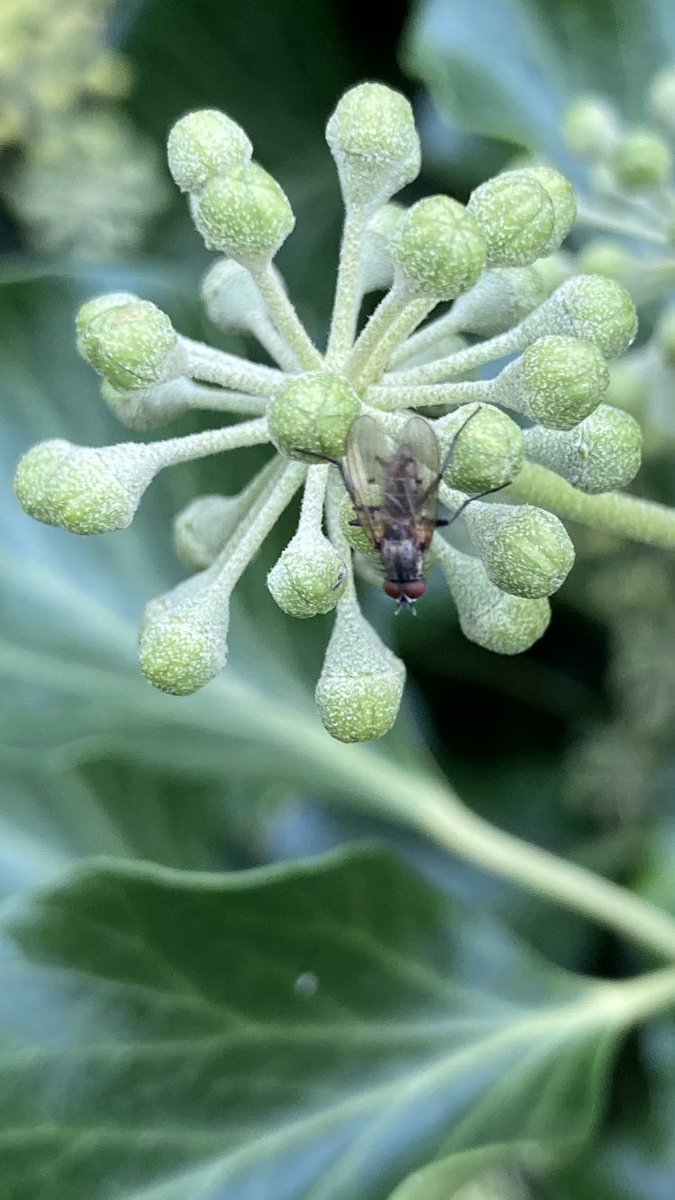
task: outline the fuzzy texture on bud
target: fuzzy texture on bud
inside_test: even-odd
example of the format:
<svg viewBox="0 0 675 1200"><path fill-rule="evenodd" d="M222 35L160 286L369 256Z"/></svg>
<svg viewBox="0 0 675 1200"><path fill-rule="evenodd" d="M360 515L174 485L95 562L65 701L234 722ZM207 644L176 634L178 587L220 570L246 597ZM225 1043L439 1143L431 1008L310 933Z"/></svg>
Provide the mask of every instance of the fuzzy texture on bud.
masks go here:
<svg viewBox="0 0 675 1200"><path fill-rule="evenodd" d="M421 151L411 106L405 97L395 90L378 83L364 83L352 88L341 98L326 127L326 138L337 167L345 205L376 209L418 175L420 166Z"/></svg>
<svg viewBox="0 0 675 1200"><path fill-rule="evenodd" d="M220 329L227 330L248 331L257 320L268 319L266 306L248 270L240 264L229 259L219 259L209 270L203 278L201 290L203 302L209 317Z"/></svg>
<svg viewBox="0 0 675 1200"><path fill-rule="evenodd" d="M197 497L186 506L174 519L174 547L179 560L193 570L202 570L210 565L224 547L228 539L235 531L241 517L240 496L226 496L214 494Z"/></svg>
<svg viewBox="0 0 675 1200"><path fill-rule="evenodd" d="M552 200L544 186L526 170L502 173L479 186L472 194L468 203L469 210L475 218L484 236L487 247L487 261L489 266L526 266L559 246L555 236L556 216Z"/></svg>
<svg viewBox="0 0 675 1200"><path fill-rule="evenodd" d="M286 195L276 180L257 164L251 163L221 175L214 176L208 180L196 203L194 211L196 225L209 249L221 251L237 262L250 268L262 266L273 258L294 227L295 219Z"/></svg>
<svg viewBox="0 0 675 1200"><path fill-rule="evenodd" d="M478 559L453 551L451 560L441 560L458 613L460 628L469 640L492 652L507 655L519 654L530 648L545 632L550 621L550 605L546 599L530 599L505 593L490 580L482 563Z"/></svg>
<svg viewBox="0 0 675 1200"><path fill-rule="evenodd" d="M543 186L553 204L554 222L552 241L548 253L558 248L571 230L575 220L577 208L574 188L570 182L561 172L550 166L543 164L536 164L527 168L524 173L538 182Z"/></svg>
<svg viewBox="0 0 675 1200"><path fill-rule="evenodd" d="M294 617L308 618L331 611L343 594L347 577L347 572L344 562L332 544L325 536L314 531L310 534L302 531L293 538L267 576L267 586L275 601L283 611Z"/></svg>
<svg viewBox="0 0 675 1200"><path fill-rule="evenodd" d="M465 520L472 540L485 566L489 578L502 590L521 597L540 598L550 596L562 585L574 562L574 548L562 522L553 514L530 505L517 506L478 503L466 509Z"/></svg>
<svg viewBox="0 0 675 1200"><path fill-rule="evenodd" d="M599 348L591 342L569 337L550 336L541 338L527 348L510 373L518 382L522 402L520 410L547 428L569 429L589 415L599 403L609 383L609 372Z"/></svg>
<svg viewBox="0 0 675 1200"><path fill-rule="evenodd" d="M111 532L126 528L131 524L143 494L158 469L145 452L146 447L129 444L98 449L80 446L59 439L40 443L27 452L18 464L14 480L14 490L24 510L36 519L48 524L63 526L71 532L83 535Z"/></svg>
<svg viewBox="0 0 675 1200"><path fill-rule="evenodd" d="M227 637L229 622L229 596L223 594L216 581L207 576L189 579L171 591L153 600L146 606L140 630L139 648L141 667L149 682L162 691L178 696L189 695L201 688L218 674L227 661Z"/></svg>
<svg viewBox="0 0 675 1200"><path fill-rule="evenodd" d="M524 433L512 419L495 406L487 404L471 404L463 406L436 424L435 430L439 443L442 457L447 453L453 436L461 429L450 465L445 474L445 480L450 486L471 494L503 486L515 479L524 463ZM477 413L469 419L471 412Z"/></svg>
<svg viewBox="0 0 675 1200"><path fill-rule="evenodd" d="M344 602L338 606L334 628L328 645L321 675L317 684L315 697L322 723L330 735L343 742L358 742L380 738L392 728L399 710L405 679L405 669L402 662L380 641L375 632L356 609Z"/></svg>
<svg viewBox="0 0 675 1200"><path fill-rule="evenodd" d="M185 367L184 356L180 348L176 332L168 316L154 304L122 293L118 293L91 300L80 308L76 321L79 353L115 388L122 390L146 387L180 375Z"/></svg>
<svg viewBox="0 0 675 1200"><path fill-rule="evenodd" d="M630 278L634 263L634 258L619 244L611 239L595 239L584 247L579 256L579 267L582 273L610 277L625 285Z"/></svg>
<svg viewBox="0 0 675 1200"><path fill-rule="evenodd" d="M348 432L361 407L359 397L346 378L325 371L316 371L289 378L276 393L268 409L267 418L271 440L282 453L302 461L312 461L312 455L333 459L342 459Z"/></svg>
<svg viewBox="0 0 675 1200"><path fill-rule="evenodd" d="M391 254L391 243L405 210L399 203L391 202L379 208L369 222L364 237L360 264L361 286L364 294L376 290L386 290L391 286L394 278L394 264Z"/></svg>
<svg viewBox="0 0 675 1200"><path fill-rule="evenodd" d="M379 552L370 540L361 526L352 524L352 522L358 519L358 514L350 497L345 492L340 505L340 525L343 533L352 549L359 553L370 556L378 556ZM377 498L374 494L373 501Z"/></svg>
<svg viewBox="0 0 675 1200"><path fill-rule="evenodd" d="M399 275L410 294L435 300L451 299L466 291L476 283L486 264L485 241L472 215L459 203L445 196L437 195L419 201L404 213L391 244L391 252Z"/></svg>
<svg viewBox="0 0 675 1200"><path fill-rule="evenodd" d="M593 161L604 157L612 146L616 138L618 125L616 115L611 106L601 99L587 98L574 103L566 112L563 124L563 135L568 146L576 154L585 159Z"/></svg>
<svg viewBox="0 0 675 1200"><path fill-rule="evenodd" d="M647 130L635 130L627 133L618 139L611 158L611 165L615 178L622 188L633 191L647 190L667 184L672 172L672 155L667 142L657 134Z"/></svg>
<svg viewBox="0 0 675 1200"><path fill-rule="evenodd" d="M192 381L183 376L146 388L137 388L127 391L121 391L112 386L105 378L101 385L101 395L110 410L122 424L135 431L145 431L161 427L170 423L188 411L192 406L191 401Z"/></svg>
<svg viewBox="0 0 675 1200"><path fill-rule="evenodd" d="M182 192L198 192L210 178L246 164L250 159L252 152L251 142L241 127L220 111L207 109L188 113L175 123L169 134L168 143L168 165L173 178Z"/></svg>
<svg viewBox="0 0 675 1200"><path fill-rule="evenodd" d="M551 317L556 326L555 332L595 343L602 351L606 359L614 359L628 349L638 331L638 316L631 298L621 284L600 275L575 275L554 292L537 313L531 313L533 322L540 317Z"/></svg>
<svg viewBox="0 0 675 1200"><path fill-rule="evenodd" d="M485 337L492 337L506 331L521 321L544 301L549 293L538 271L531 266L522 268L498 268L484 272L474 287L456 300L452 312L455 329Z"/></svg>
<svg viewBox="0 0 675 1200"><path fill-rule="evenodd" d="M628 413L604 404L568 433L534 427L525 433L528 458L558 473L579 489L588 493L602 493L625 487L636 475L641 463L641 433L639 425Z"/></svg>

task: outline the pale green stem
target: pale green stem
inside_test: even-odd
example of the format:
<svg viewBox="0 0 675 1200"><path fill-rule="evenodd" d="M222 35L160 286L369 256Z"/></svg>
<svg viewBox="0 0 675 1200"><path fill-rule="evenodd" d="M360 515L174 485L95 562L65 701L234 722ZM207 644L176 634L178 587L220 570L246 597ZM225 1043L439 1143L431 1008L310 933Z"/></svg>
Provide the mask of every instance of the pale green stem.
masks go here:
<svg viewBox="0 0 675 1200"><path fill-rule="evenodd" d="M358 339L346 364L345 373L356 386L362 386L378 375L381 369L377 364L385 364L394 346L413 329L433 306L434 302L413 298L403 285L394 285L375 310Z"/></svg>
<svg viewBox="0 0 675 1200"><path fill-rule="evenodd" d="M270 396L276 391L284 380L284 373L274 368L252 363L237 356L216 349L205 344L181 336L179 343L188 355L188 372L194 378L226 388L258 395Z"/></svg>
<svg viewBox="0 0 675 1200"><path fill-rule="evenodd" d="M251 315L250 329L260 344L277 364L287 373L298 373L300 369L298 357L278 331L270 319L260 312Z"/></svg>
<svg viewBox="0 0 675 1200"><path fill-rule="evenodd" d="M665 968L658 971L643 974L632 979L601 984L604 1002L603 1007L608 1006L607 1017L611 1020L613 1016L623 1025L638 1021L643 1022L675 1006L675 969Z"/></svg>
<svg viewBox="0 0 675 1200"><path fill-rule="evenodd" d="M349 205L346 209L340 253L335 297L326 356L327 367L339 371L344 367L353 346L362 294L360 270L364 235L371 211L359 206Z"/></svg>
<svg viewBox="0 0 675 1200"><path fill-rule="evenodd" d="M438 345L443 343L447 338L461 333L460 325L453 309L451 309L405 340L391 357L391 367L398 368L417 355L433 349Z"/></svg>
<svg viewBox="0 0 675 1200"><path fill-rule="evenodd" d="M309 371L321 369L323 362L323 357L312 342L298 316L294 307L277 275L269 264L250 270L271 318L279 333L293 352L302 369Z"/></svg>
<svg viewBox="0 0 675 1200"><path fill-rule="evenodd" d="M616 492L592 495L582 492L550 470L537 464L526 462L517 478L506 493L515 499L540 506L564 518L635 541L669 549L675 549L675 509L627 494Z"/></svg>
<svg viewBox="0 0 675 1200"><path fill-rule="evenodd" d="M301 508L298 531L313 534L322 532L323 516L328 478L329 466L321 464L308 467Z"/></svg>
<svg viewBox="0 0 675 1200"><path fill-rule="evenodd" d="M456 352L441 359L415 368L386 375L382 387L396 389L446 381L459 377L473 369L522 350L538 337L542 335L542 331L529 317L506 332Z"/></svg>
<svg viewBox="0 0 675 1200"><path fill-rule="evenodd" d="M491 402L503 402L498 400L493 380L478 380L404 387L388 386L375 386L368 388L366 395L367 402L377 410L388 411L405 407L426 407L438 405L461 405L476 401Z"/></svg>
<svg viewBox="0 0 675 1200"><path fill-rule="evenodd" d="M261 418L213 430L208 430L190 435L143 444L132 443L139 456L158 464L157 470L167 466L216 454L227 450L269 442L269 436L266 417ZM121 449L130 444L121 444Z"/></svg>
<svg viewBox="0 0 675 1200"><path fill-rule="evenodd" d="M279 458L277 470L272 472L237 529L208 570L211 581L215 578L226 594L231 591L302 483L307 471L306 465Z"/></svg>
<svg viewBox="0 0 675 1200"><path fill-rule="evenodd" d="M247 415L262 415L265 411L268 402L263 396L222 389L204 384L200 384L186 377L174 382L181 387L176 387L177 397L184 402L187 408L195 410L246 414ZM165 395L170 398L172 382L159 386L165 388Z"/></svg>
<svg viewBox="0 0 675 1200"><path fill-rule="evenodd" d="M661 233L639 220L633 220L619 216L599 205L595 207L587 202L580 202L577 207L577 224L599 229L608 233L614 233L661 245L669 245L669 239L665 233Z"/></svg>

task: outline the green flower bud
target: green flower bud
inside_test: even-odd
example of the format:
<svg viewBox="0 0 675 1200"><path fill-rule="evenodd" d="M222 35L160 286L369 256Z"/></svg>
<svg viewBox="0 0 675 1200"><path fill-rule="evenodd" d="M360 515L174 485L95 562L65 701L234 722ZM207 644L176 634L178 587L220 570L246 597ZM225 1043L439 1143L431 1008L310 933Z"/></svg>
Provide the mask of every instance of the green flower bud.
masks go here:
<svg viewBox="0 0 675 1200"><path fill-rule="evenodd" d="M540 259L530 268L540 280L547 298L576 272L576 260L566 252L561 251Z"/></svg>
<svg viewBox="0 0 675 1200"><path fill-rule="evenodd" d="M311 461L314 455L338 460L343 456L348 432L361 407L360 399L347 379L329 372L317 371L288 378L272 399L267 414L270 438L281 452L300 461Z"/></svg>
<svg viewBox="0 0 675 1200"><path fill-rule="evenodd" d="M529 505L517 506L475 503L466 509L465 519L472 541L484 563L489 578L502 590L515 595L530 598L548 597L562 585L574 562L574 547L561 521L552 513Z"/></svg>
<svg viewBox="0 0 675 1200"><path fill-rule="evenodd" d="M509 416L491 404L472 404L463 406L435 424L435 430L443 457L448 451L453 435L462 429L444 480L451 486L469 494L503 486L515 479L524 462L524 443L523 432ZM477 413L469 419L471 412Z"/></svg>
<svg viewBox="0 0 675 1200"><path fill-rule="evenodd" d="M593 342L600 348L605 358L618 357L631 345L637 331L637 316L634 305L627 291L617 281L598 275L577 275L565 282L527 321L549 333L557 333Z"/></svg>
<svg viewBox="0 0 675 1200"><path fill-rule="evenodd" d="M675 70L670 66L657 73L652 82L648 92L649 107L652 114L666 126L672 132L675 128Z"/></svg>
<svg viewBox="0 0 675 1200"><path fill-rule="evenodd" d="M629 282L634 265L634 258L618 243L609 239L595 239L583 248L579 256L579 268L582 273L604 276L615 279L624 285Z"/></svg>
<svg viewBox="0 0 675 1200"><path fill-rule="evenodd" d="M201 495L189 503L174 519L174 547L179 560L193 570L202 570L211 565L237 527L241 516L240 496Z"/></svg>
<svg viewBox="0 0 675 1200"><path fill-rule="evenodd" d="M381 642L372 628L355 608L343 602L338 607L335 622L315 696L322 723L331 736L343 742L361 742L381 737L391 729L398 713L405 679L405 669L401 661Z"/></svg>
<svg viewBox="0 0 675 1200"><path fill-rule="evenodd" d="M521 358L504 371L505 403L548 428L569 429L590 414L599 403L608 385L609 375L605 361L598 347L591 342L571 337L550 336L540 338L525 349Z"/></svg>
<svg viewBox="0 0 675 1200"><path fill-rule="evenodd" d="M667 365L675 368L675 307L670 307L665 309L660 318L655 331L655 340Z"/></svg>
<svg viewBox="0 0 675 1200"><path fill-rule="evenodd" d="M545 632L550 621L550 605L545 598L531 599L505 593L489 580L483 564L479 560L453 550L450 558L443 557L441 561L458 613L460 628L469 640L492 652L508 655L518 654L530 648Z"/></svg>
<svg viewBox="0 0 675 1200"><path fill-rule="evenodd" d="M202 282L201 294L209 318L223 330L248 331L261 320L268 320L267 308L249 271L242 265L229 259L220 259L207 272Z"/></svg>
<svg viewBox="0 0 675 1200"><path fill-rule="evenodd" d="M295 219L286 195L276 180L257 164L253 163L235 169L224 175L213 176L207 181L195 207L195 219L197 227L209 249L221 251L237 262L251 268L263 265L273 258L294 227Z"/></svg>
<svg viewBox="0 0 675 1200"><path fill-rule="evenodd" d="M97 449L80 446L59 439L40 443L27 452L18 464L14 480L14 489L21 505L29 515L44 523L63 526L71 532L84 535L109 532L129 527L143 494L158 468L144 452L147 447L130 444Z"/></svg>
<svg viewBox="0 0 675 1200"><path fill-rule="evenodd" d="M344 561L328 539L324 536L315 532L311 535L301 531L293 538L267 576L267 586L275 601L284 612L299 618L309 618L319 614L325 614L335 607L346 587L347 573Z"/></svg>
<svg viewBox="0 0 675 1200"><path fill-rule="evenodd" d="M647 130L634 130L620 137L616 144L611 159L611 166L615 177L620 186L631 191L638 191L662 186L668 182L672 172L672 154L666 141L658 135Z"/></svg>
<svg viewBox="0 0 675 1200"><path fill-rule="evenodd" d="M466 291L476 283L485 266L486 253L484 240L473 216L459 203L445 196L438 195L419 201L404 213L391 244L391 252L400 277L411 294L436 300L451 299Z"/></svg>
<svg viewBox="0 0 675 1200"><path fill-rule="evenodd" d="M537 180L544 188L552 202L554 214L554 226L550 251L557 249L568 235L576 218L576 198L573 186L565 176L553 167L543 164L536 164L527 168L524 172L527 176Z"/></svg>
<svg viewBox="0 0 675 1200"><path fill-rule="evenodd" d="M487 243L487 261L489 266L526 266L556 248L558 244L555 237L556 215L551 197L539 181L526 171L514 171L501 174L479 186L470 196L468 208L477 221Z"/></svg>
<svg viewBox="0 0 675 1200"><path fill-rule="evenodd" d="M577 102L570 107L565 115L563 126L563 135L568 147L582 158L592 161L602 158L609 152L616 138L618 125L616 115L611 106L601 99L587 98Z"/></svg>
<svg viewBox="0 0 675 1200"><path fill-rule="evenodd" d="M386 290L391 287L394 276L394 263L392 258L390 245L405 211L402 205L392 202L379 208L371 219L366 230L363 243L360 269L362 290L364 294L377 290Z"/></svg>
<svg viewBox="0 0 675 1200"><path fill-rule="evenodd" d="M210 178L246 164L251 159L252 145L242 128L220 111L207 109L188 113L175 123L169 134L168 143L168 165L174 180L182 192L198 192Z"/></svg>
<svg viewBox="0 0 675 1200"><path fill-rule="evenodd" d="M185 369L185 357L169 317L151 302L137 299L124 293L118 293L90 300L80 308L76 321L79 353L118 390L141 388L181 375Z"/></svg>
<svg viewBox="0 0 675 1200"><path fill-rule="evenodd" d="M636 475L641 463L641 431L636 421L627 413L603 404L570 432L564 432L534 428L527 430L525 434L528 458L555 471L581 490L588 493L602 493L625 487Z"/></svg>
<svg viewBox="0 0 675 1200"><path fill-rule="evenodd" d="M492 337L508 330L537 308L549 294L538 272L533 266L489 270L484 272L474 287L457 299L452 310L454 328L467 333L472 333L485 337Z"/></svg>
<svg viewBox="0 0 675 1200"><path fill-rule="evenodd" d="M643 412L647 399L648 391L645 373L642 369L642 360L634 354L630 354L624 359L610 364L610 382L605 398L607 403L638 416Z"/></svg>
<svg viewBox="0 0 675 1200"><path fill-rule="evenodd" d="M327 124L326 139L336 163L345 205L376 209L418 175L420 166L420 145L410 104L400 93L378 83L364 83L351 89L342 97Z"/></svg>
<svg viewBox="0 0 675 1200"><path fill-rule="evenodd" d="M350 497L345 493L341 501L339 513L341 529L352 549L359 553L370 556L377 556L378 552L362 528L350 523L358 519L358 515Z"/></svg>
<svg viewBox="0 0 675 1200"><path fill-rule="evenodd" d="M227 637L229 622L229 596L222 593L217 581L206 573L183 582L171 591L153 600L146 606L140 630L139 647L141 667L149 682L162 691L179 696L192 694L216 676L227 661Z"/></svg>

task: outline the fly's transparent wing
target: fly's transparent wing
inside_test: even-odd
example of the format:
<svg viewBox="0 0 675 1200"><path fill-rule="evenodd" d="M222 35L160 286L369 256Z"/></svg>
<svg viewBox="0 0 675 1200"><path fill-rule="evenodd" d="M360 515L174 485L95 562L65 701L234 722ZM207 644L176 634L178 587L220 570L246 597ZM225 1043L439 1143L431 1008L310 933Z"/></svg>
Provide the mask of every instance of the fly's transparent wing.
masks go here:
<svg viewBox="0 0 675 1200"><path fill-rule="evenodd" d="M384 531L384 519L383 508L387 491L391 461L395 451L395 445L391 438L377 421L369 416L360 416L353 422L348 435L344 463L345 482L355 507L361 526L375 548L380 547Z"/></svg>
<svg viewBox="0 0 675 1200"><path fill-rule="evenodd" d="M418 524L427 523L433 528L437 516L440 461L440 450L436 436L431 426L423 417L414 416L406 424L401 435L401 448L397 457L401 462L401 469L407 476L399 482L409 508L409 516Z"/></svg>

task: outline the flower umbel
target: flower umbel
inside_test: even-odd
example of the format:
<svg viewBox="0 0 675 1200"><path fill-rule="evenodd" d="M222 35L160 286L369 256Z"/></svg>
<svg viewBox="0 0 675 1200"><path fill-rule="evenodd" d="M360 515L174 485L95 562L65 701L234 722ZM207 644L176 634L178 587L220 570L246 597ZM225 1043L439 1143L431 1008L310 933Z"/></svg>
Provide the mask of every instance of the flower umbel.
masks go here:
<svg viewBox="0 0 675 1200"><path fill-rule="evenodd" d="M337 610L316 697L321 718L330 735L347 742L383 736L394 724L403 689L404 666L382 643L359 610L354 571L373 572L371 549L337 472L355 418L368 415L397 439L415 408L425 414L446 469L440 493L451 514L461 508L475 556L461 552L437 532L427 565L440 564L456 604L462 630L469 639L500 654L520 653L542 635L550 619L549 596L562 584L574 561L572 542L554 510L560 486L583 493L582 518L593 524L597 493L629 483L639 465L639 427L602 402L608 379L606 359L623 353L636 333L635 311L622 285L601 275L581 275L551 287L551 273L541 261L559 247L574 218L574 196L568 181L550 167L507 172L476 189L466 208L447 196L431 196L406 209L390 199L418 173L420 153L412 112L402 95L369 82L347 92L326 127L345 203L345 221L332 319L325 353L311 343L272 260L295 224L291 207L280 185L251 158L251 142L231 119L211 110L182 117L169 137L169 164L206 245L223 254L204 280L203 296L210 317L223 328L252 332L275 366L252 362L182 336L158 307L128 292L93 298L77 316L78 350L102 377L103 398L123 424L134 430L155 430L192 408L244 417L241 421L182 437L94 449L57 439L30 449L18 466L14 487L24 509L37 519L82 534L125 529L157 472L179 462L268 442L275 453L239 496L198 496L175 520L176 553L195 574L147 606L141 629L141 666L153 686L179 696L196 691L226 663L230 600L237 581L294 495L303 489L297 532L267 577L270 594L286 614L303 619ZM358 329L363 295L377 289L386 293L367 322ZM668 536L639 517L634 536L658 542ZM630 526L632 499L615 496L624 524ZM468 500L512 484L496 503ZM475 378L476 368L501 362L492 378ZM415 333L437 304L452 305Z"/></svg>

